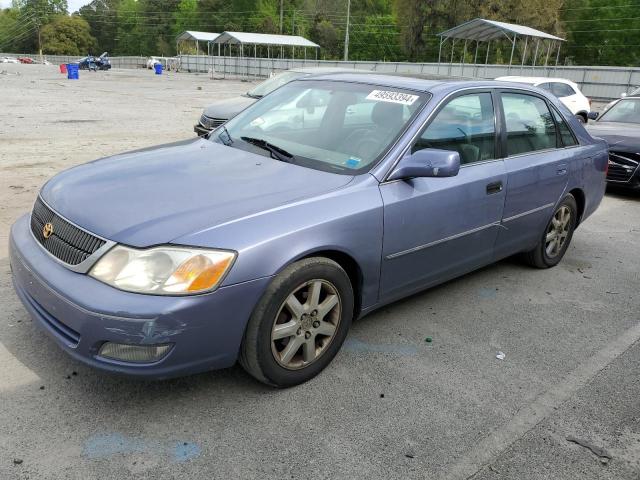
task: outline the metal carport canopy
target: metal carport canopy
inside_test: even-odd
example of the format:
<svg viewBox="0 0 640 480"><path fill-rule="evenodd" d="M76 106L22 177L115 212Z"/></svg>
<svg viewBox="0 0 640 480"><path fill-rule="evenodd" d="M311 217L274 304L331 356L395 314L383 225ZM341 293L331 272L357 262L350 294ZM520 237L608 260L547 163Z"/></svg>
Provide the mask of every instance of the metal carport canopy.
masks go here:
<svg viewBox="0 0 640 480"><path fill-rule="evenodd" d="M530 27L479 18L477 18L438 34L439 37L469 40L482 41L487 41L499 38L505 35L511 34L528 37L532 37L557 41L565 41L561 38Z"/></svg>
<svg viewBox="0 0 640 480"><path fill-rule="evenodd" d="M283 46L320 48L319 45L301 36L296 36L269 34L265 34L241 32L223 32L211 43L224 44L247 44L262 45Z"/></svg>
<svg viewBox="0 0 640 480"><path fill-rule="evenodd" d="M177 37L176 41L195 41L212 42L221 35L218 33L204 32L196 31L185 31Z"/></svg>

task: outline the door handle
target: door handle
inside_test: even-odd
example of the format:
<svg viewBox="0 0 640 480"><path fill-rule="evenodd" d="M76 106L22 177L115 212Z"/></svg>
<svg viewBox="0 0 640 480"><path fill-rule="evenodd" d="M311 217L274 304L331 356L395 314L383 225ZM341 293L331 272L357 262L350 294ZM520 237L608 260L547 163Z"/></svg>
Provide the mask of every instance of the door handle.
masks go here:
<svg viewBox="0 0 640 480"><path fill-rule="evenodd" d="M489 183L486 187L486 193L489 195L501 192L503 188L503 184L501 180L497 182Z"/></svg>
<svg viewBox="0 0 640 480"><path fill-rule="evenodd" d="M559 164L557 168L557 175L563 175L567 173L567 164Z"/></svg>

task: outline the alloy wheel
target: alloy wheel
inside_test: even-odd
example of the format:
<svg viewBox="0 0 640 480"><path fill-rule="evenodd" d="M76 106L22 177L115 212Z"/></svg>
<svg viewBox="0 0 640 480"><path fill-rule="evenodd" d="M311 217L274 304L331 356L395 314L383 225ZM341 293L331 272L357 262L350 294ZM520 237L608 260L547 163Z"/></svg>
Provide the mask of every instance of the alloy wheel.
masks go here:
<svg viewBox="0 0 640 480"><path fill-rule="evenodd" d="M331 283L325 280L313 279L297 287L286 299L281 306L274 321L271 334L271 348L273 356L279 365L285 368L293 370L301 369L315 362L328 348L337 332L341 316L342 303L336 287Z"/></svg>
<svg viewBox="0 0 640 480"><path fill-rule="evenodd" d="M568 238L571 226L571 211L569 207L563 204L555 213L547 230L545 241L545 250L546 254L549 258L553 258L560 254Z"/></svg>

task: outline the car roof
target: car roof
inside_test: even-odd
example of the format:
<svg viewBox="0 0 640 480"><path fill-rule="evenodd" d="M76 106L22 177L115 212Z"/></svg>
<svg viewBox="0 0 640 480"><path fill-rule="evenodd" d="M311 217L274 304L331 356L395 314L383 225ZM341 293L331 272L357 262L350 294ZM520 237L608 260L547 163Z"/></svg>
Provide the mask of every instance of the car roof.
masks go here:
<svg viewBox="0 0 640 480"><path fill-rule="evenodd" d="M331 74L321 75L298 79L302 81L323 80L328 80L367 84L393 88L399 88L418 91L420 92L451 91L467 87L482 88L496 88L505 87L504 82L492 80L477 80L457 79L450 77L442 77L437 79L429 78L425 75L399 74L383 74L369 73L365 74L357 73L335 73ZM539 89L532 87L537 91Z"/></svg>
<svg viewBox="0 0 640 480"><path fill-rule="evenodd" d="M337 73L348 72L369 73L369 70L363 70L341 67L306 67L304 68L293 68L287 71L290 71L299 73L312 74L324 74Z"/></svg>
<svg viewBox="0 0 640 480"><path fill-rule="evenodd" d="M535 84L540 83L544 83L555 82L564 83L572 85L575 85L575 83L567 79L562 78L548 77L537 77L515 76L504 76L496 78L497 81L509 81L519 83Z"/></svg>

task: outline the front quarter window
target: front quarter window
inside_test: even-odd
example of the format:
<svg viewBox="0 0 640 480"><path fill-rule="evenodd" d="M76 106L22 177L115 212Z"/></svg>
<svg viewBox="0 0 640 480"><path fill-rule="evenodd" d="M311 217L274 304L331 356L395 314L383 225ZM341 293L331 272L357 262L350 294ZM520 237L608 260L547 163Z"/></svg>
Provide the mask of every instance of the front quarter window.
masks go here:
<svg viewBox="0 0 640 480"><path fill-rule="evenodd" d="M428 99L428 94L397 88L336 81L305 80L290 82L250 107L224 125L227 127L213 133L210 139L219 143L311 168L352 175L366 172L375 164L402 133Z"/></svg>

